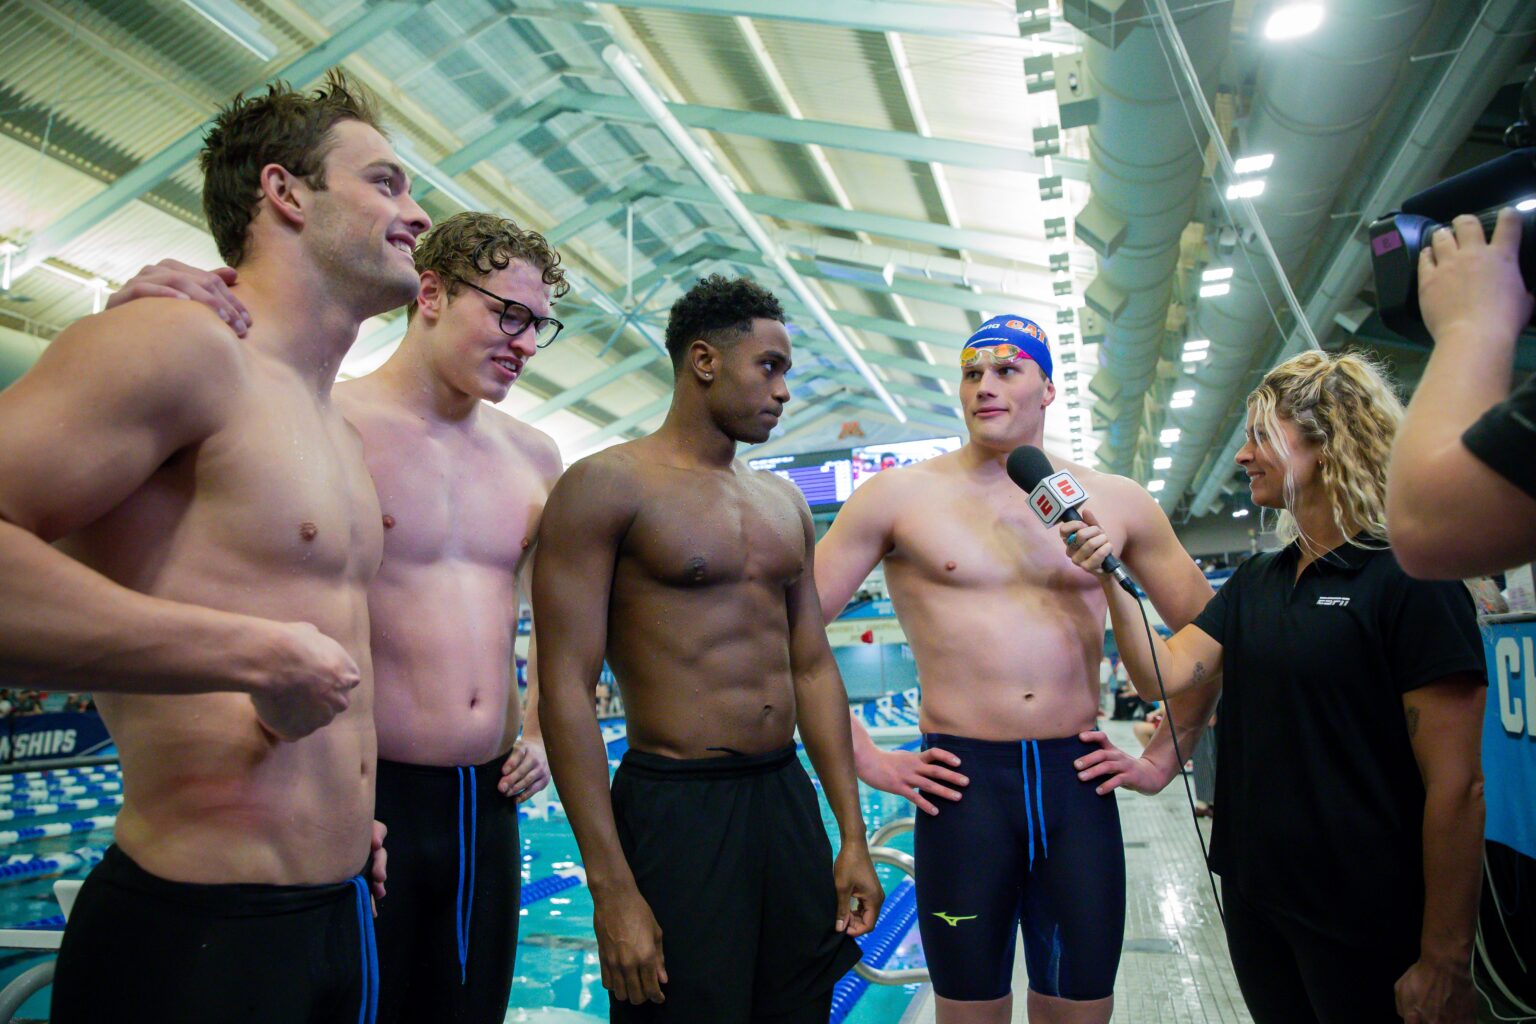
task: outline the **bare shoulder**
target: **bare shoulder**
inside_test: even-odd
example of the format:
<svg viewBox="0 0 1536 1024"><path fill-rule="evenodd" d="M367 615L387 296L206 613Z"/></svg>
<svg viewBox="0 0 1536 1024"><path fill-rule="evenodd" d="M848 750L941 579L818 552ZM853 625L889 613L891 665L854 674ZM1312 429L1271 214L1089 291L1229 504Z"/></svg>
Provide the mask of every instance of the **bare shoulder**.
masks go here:
<svg viewBox="0 0 1536 1024"><path fill-rule="evenodd" d="M1067 464L1070 470L1090 496L1090 509L1114 509L1113 513L1131 537L1168 522L1160 505L1142 485L1124 476L1102 472L1073 464Z"/></svg>
<svg viewBox="0 0 1536 1024"><path fill-rule="evenodd" d="M16 386L17 398L26 395L72 401L82 394L95 395L98 415L114 418L159 417L163 428L185 440L212 433L224 422L235 395L248 381L249 354L240 339L212 310L189 300L143 299L85 318L68 327L45 350L32 370Z"/></svg>
<svg viewBox="0 0 1536 1024"><path fill-rule="evenodd" d="M211 310L199 303L172 299L148 298L128 303L77 321L58 336L38 362L73 363L85 360L95 365L97 373L110 366L112 375L127 375L152 385L158 377L181 393L237 385L245 376L248 354L238 336Z"/></svg>
<svg viewBox="0 0 1536 1024"><path fill-rule="evenodd" d="M488 428L495 430L497 434L532 463L547 482L551 483L562 473L564 466L563 459L557 444L549 434L495 407L486 406L483 410Z"/></svg>
<svg viewBox="0 0 1536 1024"><path fill-rule="evenodd" d="M787 505L809 520L810 511L804 495L795 484L770 470L754 470L743 460L737 460L736 468L739 474L749 475L753 479L761 482L776 501Z"/></svg>
<svg viewBox="0 0 1536 1024"><path fill-rule="evenodd" d="M630 508L636 504L644 472L643 462L631 448L634 442L601 450L575 462L561 475L551 496L551 505L556 504L557 498L566 502L599 500L614 504L621 503Z"/></svg>

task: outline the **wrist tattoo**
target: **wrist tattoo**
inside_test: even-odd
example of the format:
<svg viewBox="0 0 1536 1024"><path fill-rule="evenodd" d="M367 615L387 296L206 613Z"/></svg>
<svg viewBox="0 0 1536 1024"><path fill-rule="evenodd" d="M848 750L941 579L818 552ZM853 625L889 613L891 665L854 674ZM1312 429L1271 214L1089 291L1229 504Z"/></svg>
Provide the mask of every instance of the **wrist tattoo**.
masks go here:
<svg viewBox="0 0 1536 1024"><path fill-rule="evenodd" d="M1406 709L1406 714L1408 733L1411 739L1416 736L1419 723L1419 709L1411 707Z"/></svg>

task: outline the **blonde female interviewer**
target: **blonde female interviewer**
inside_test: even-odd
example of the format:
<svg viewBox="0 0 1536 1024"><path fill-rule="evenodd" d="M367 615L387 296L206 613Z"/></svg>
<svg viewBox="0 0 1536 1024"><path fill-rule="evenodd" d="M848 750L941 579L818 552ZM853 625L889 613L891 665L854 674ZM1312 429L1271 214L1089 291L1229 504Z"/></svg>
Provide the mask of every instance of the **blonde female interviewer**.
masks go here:
<svg viewBox="0 0 1536 1024"><path fill-rule="evenodd" d="M1171 697L1203 688L1223 687L1211 865L1222 876L1226 928L1239 985L1257 1024L1472 1023L1474 1007L1469 970L1480 879L1483 816L1479 744L1485 686L1482 650L1472 601L1462 584L1411 580L1393 558L1385 525L1386 468L1403 407L1379 371L1363 356L1308 352L1274 367L1247 400L1247 440L1235 459L1246 470L1254 504L1277 513L1282 550L1255 555L1241 566L1194 622L1165 641L1148 637L1136 605L1099 567L1113 547L1093 520L1059 527L1074 563L1102 578L1118 647L1144 699ZM1180 737L1193 748L1192 723L1178 723Z"/></svg>

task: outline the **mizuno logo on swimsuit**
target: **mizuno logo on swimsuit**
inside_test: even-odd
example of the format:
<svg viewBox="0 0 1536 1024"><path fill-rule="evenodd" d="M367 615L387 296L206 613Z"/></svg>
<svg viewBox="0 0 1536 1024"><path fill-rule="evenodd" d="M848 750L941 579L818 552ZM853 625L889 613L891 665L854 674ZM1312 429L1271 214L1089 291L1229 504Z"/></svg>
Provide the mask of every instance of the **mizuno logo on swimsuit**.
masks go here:
<svg viewBox="0 0 1536 1024"><path fill-rule="evenodd" d="M1350 602L1350 597L1344 597L1320 596L1317 600L1316 605L1326 607L1346 607Z"/></svg>
<svg viewBox="0 0 1536 1024"><path fill-rule="evenodd" d="M977 919L979 915L960 916L952 915L941 912L934 912L933 916L938 917L951 927L957 927L960 922Z"/></svg>

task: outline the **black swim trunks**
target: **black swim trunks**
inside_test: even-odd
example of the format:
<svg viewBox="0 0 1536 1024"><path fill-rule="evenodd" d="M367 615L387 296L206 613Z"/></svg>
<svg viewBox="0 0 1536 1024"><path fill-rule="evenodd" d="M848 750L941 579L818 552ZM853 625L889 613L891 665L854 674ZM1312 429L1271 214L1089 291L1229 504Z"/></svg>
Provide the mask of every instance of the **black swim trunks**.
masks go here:
<svg viewBox="0 0 1536 1024"><path fill-rule="evenodd" d="M178 1024L370 1024L377 996L377 964L368 887L362 876L331 885L190 884L166 880L146 872L114 845L85 881L71 911L57 961L50 1019L57 1024L95 1024L104 1020L149 1019Z"/></svg>
<svg viewBox="0 0 1536 1024"><path fill-rule="evenodd" d="M1079 781L1073 761L1098 747L1073 737L1000 743L930 733L923 744L956 754L969 781L959 802L942 802L938 816L918 815L914 837L919 927L935 993L952 1000L993 1000L1010 993L1016 936L1022 923L1030 988L1045 995L1072 1000L1095 1000L1112 995L1122 945L1125 911L1124 851L1115 797L1095 794L1096 782Z"/></svg>
<svg viewBox="0 0 1536 1024"><path fill-rule="evenodd" d="M663 987L666 1003L636 1005L610 1000L610 1019L617 1024L826 1024L833 986L861 956L857 944L835 930L837 907L831 848L810 780L791 746L768 754L681 760L629 749L613 782L612 797L621 846L642 893L661 927L668 983Z"/></svg>
<svg viewBox="0 0 1536 1024"><path fill-rule="evenodd" d="M387 895L380 903L377 925L381 980L379 1020L382 1024L424 1021L470 1024L503 1021L507 1010L517 942L521 864L516 801L497 791L505 756L474 767L419 766L384 760L378 761L376 817L386 825Z"/></svg>

